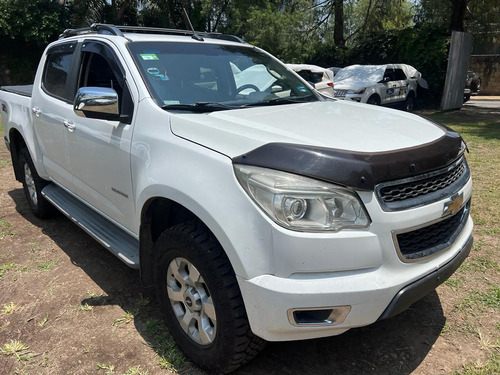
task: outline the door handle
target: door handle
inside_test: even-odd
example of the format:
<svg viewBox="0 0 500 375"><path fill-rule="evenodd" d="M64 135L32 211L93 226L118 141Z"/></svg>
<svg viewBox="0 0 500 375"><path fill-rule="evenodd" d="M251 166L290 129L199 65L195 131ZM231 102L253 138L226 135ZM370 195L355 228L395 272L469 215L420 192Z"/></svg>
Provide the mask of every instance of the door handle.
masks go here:
<svg viewBox="0 0 500 375"><path fill-rule="evenodd" d="M76 129L76 125L75 125L70 122L66 120L64 121L63 122L64 126L68 129L68 131L72 132Z"/></svg>
<svg viewBox="0 0 500 375"><path fill-rule="evenodd" d="M42 113L41 109L37 107L33 107L32 110L33 114L35 114L35 116L40 117L41 113Z"/></svg>

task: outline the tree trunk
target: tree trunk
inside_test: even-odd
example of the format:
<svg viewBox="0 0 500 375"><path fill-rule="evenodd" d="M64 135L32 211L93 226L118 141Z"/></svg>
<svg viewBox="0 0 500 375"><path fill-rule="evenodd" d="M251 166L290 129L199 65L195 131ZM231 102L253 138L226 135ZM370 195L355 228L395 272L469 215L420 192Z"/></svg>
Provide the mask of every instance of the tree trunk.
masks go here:
<svg viewBox="0 0 500 375"><path fill-rule="evenodd" d="M451 21L450 29L453 31L459 31L463 32L464 30L464 20L467 2L467 0L456 0L451 2L453 2L453 11Z"/></svg>
<svg viewBox="0 0 500 375"><path fill-rule="evenodd" d="M343 4L343 0L334 0L335 25L334 26L334 44L337 46L345 46L344 29L344 19Z"/></svg>

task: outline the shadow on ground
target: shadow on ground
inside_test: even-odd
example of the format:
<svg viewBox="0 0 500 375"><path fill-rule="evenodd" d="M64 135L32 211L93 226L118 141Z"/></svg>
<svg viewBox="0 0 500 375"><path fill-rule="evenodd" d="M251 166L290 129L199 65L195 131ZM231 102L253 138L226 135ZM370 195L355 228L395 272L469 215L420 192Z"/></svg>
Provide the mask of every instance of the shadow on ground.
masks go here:
<svg viewBox="0 0 500 375"><path fill-rule="evenodd" d="M439 336L445 322L439 298L436 292L432 292L408 310L393 318L373 324L367 327L354 329L342 335L328 338L293 342L269 343L262 353L243 368L235 374L269 375L276 374L334 374L355 375L372 373L383 374L409 374L422 362ZM22 188L8 192L16 205L16 210L28 221L42 229L43 233L51 238L67 255L73 264L81 268L104 292L107 296L97 300L90 298L82 299L81 304L118 305L126 312L135 309L137 298L146 297L154 301L153 291L140 287L139 273L127 267L68 219L60 215L48 220L41 220L33 216L28 206ZM160 356L165 356L167 360L174 361L167 356L172 352L172 341L161 325L151 328L149 322L161 319L156 303L152 303L147 306L147 310L134 319L135 328ZM199 374L204 373L193 366L188 365L180 369L181 374Z"/></svg>

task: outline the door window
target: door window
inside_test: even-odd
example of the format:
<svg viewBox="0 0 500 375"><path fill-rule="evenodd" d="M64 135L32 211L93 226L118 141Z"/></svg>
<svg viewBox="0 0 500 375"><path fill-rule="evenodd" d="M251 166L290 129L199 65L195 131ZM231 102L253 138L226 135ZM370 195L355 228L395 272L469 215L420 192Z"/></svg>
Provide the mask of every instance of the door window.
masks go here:
<svg viewBox="0 0 500 375"><path fill-rule="evenodd" d="M66 99L66 86L70 72L73 53L72 52L58 52L50 54L47 58L43 76L42 77L42 86L48 94L62 99Z"/></svg>
<svg viewBox="0 0 500 375"><path fill-rule="evenodd" d="M90 52L82 52L82 62L78 82L78 88L85 87L101 87L114 89L121 100L123 89L119 81L111 68L111 67L104 57L96 53Z"/></svg>
<svg viewBox="0 0 500 375"><path fill-rule="evenodd" d="M394 69L390 68L387 68L384 74L384 81L387 78L389 78L389 81L393 81L395 80L395 76Z"/></svg>

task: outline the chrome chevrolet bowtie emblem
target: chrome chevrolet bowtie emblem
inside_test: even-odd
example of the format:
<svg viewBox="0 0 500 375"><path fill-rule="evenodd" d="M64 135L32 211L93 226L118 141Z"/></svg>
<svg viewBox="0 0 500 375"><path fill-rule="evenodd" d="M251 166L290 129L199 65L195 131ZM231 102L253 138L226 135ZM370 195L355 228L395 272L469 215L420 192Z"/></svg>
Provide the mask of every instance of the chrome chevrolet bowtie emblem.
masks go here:
<svg viewBox="0 0 500 375"><path fill-rule="evenodd" d="M447 216L456 214L459 211L463 204L463 193L459 194L455 194L455 195L451 197L450 201L446 202L444 205L442 216Z"/></svg>

